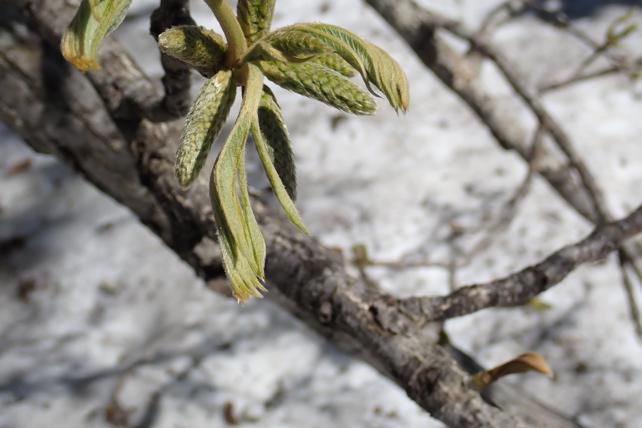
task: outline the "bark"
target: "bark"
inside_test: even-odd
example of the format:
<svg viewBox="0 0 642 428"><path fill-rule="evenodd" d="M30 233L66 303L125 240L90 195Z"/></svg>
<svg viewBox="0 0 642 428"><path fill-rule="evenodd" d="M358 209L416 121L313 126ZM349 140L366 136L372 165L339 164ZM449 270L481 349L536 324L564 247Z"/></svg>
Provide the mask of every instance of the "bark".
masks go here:
<svg viewBox="0 0 642 428"><path fill-rule="evenodd" d="M69 10L62 2L18 2L29 15L29 30L5 22L0 38L0 90L2 94L0 110L3 119L34 147L45 148L69 163L100 189L128 207L205 280L217 279L223 274L215 241L215 230L205 184L199 182L189 194L179 188L173 173L174 145L168 142L177 141L180 123L154 124L137 115L141 100L156 100L158 96L141 93L153 87L114 42L108 43L101 59L105 67L86 78L66 64L58 53L57 42ZM476 426L517 427L525 425L484 401L469 385L469 377L443 347L437 346L435 336L415 334L412 321L404 317L382 317L372 306L382 298L347 276L341 260L314 240L294 230L282 219L257 202L255 209L266 238L268 253L266 269L271 296L277 295L297 315L343 347L355 349L386 375L405 387L410 396L437 418L452 426ZM123 87L136 91L128 95Z"/></svg>
<svg viewBox="0 0 642 428"><path fill-rule="evenodd" d="M71 165L97 187L128 208L207 282L219 281L223 275L206 184L199 180L189 192L182 190L174 177L173 160L181 122L153 123L144 113L158 105L163 96L117 43L107 41L101 53L102 70L84 76L67 65L58 52L59 37L73 10L64 0L11 0L5 4L0 24L0 118L19 133L31 147L52 153ZM448 346L440 346L437 327L417 319L405 311L399 301L350 277L345 271L343 260L312 238L297 231L280 215L272 212L258 200L253 206L266 239L268 254L266 269L270 298L341 348L364 359L404 389L408 395L432 415L452 427L524 427L528 426L571 427L575 425L522 395L528 406L516 405L510 394L499 392L492 397L501 406L512 403L523 416L519 418L485 401L471 385L471 377L463 368L462 358Z"/></svg>

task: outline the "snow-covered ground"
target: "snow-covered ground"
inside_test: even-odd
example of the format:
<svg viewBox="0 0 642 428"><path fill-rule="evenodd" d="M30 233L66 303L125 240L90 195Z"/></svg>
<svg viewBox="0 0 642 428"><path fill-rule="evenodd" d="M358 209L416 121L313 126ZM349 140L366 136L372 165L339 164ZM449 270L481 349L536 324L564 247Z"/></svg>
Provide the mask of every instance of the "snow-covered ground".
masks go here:
<svg viewBox="0 0 642 428"><path fill-rule="evenodd" d="M108 427L121 422L132 427L182 428L221 427L234 423L249 427L441 427L398 390L368 366L344 356L265 300L241 306L207 291L193 273L127 212L53 158L34 154L6 129L0 129L0 418L0 428ZM383 104L375 117L355 118L276 89L294 140L300 186L299 205L308 227L320 240L349 254L354 244L365 244L374 259L448 260L453 251L452 224L472 227L497 215L522 181L527 168L514 154L503 152L456 97L444 89L375 13L360 1L279 0L275 26L298 21L326 21L350 28L394 53L412 81L411 111L401 118ZM615 259L581 269L541 298L552 307L544 311L525 309L487 311L446 324L453 341L490 366L528 350L541 352L557 373L554 381L530 375L514 379L541 400L577 417L588 427L637 427L642 419L642 346L633 333ZM623 215L642 199L642 86L619 76L575 86L546 98L547 104L564 125L598 178L614 214ZM457 271L457 284L489 279L510 272L587 233L591 228L540 179L536 179L510 227L497 233L490 246ZM569 73L588 52L580 44L530 17L504 27L496 38L536 81ZM401 295L447 292L448 272L438 268L398 271L378 268L368 271L386 290ZM130 20L116 34L136 50L151 75L160 75L152 39L146 35L147 20ZM495 2L436 0L423 2L473 25ZM625 8L612 6L576 24L598 36ZM510 93L490 68L481 71L508 112L516 107ZM214 25L205 8L194 2L195 14L201 24ZM483 235L482 231L454 242L464 250ZM636 33L626 45L642 51L642 35ZM150 1L134 1L133 11L144 11ZM23 172L14 171L26 159L32 164ZM523 126L533 124L524 116Z"/></svg>

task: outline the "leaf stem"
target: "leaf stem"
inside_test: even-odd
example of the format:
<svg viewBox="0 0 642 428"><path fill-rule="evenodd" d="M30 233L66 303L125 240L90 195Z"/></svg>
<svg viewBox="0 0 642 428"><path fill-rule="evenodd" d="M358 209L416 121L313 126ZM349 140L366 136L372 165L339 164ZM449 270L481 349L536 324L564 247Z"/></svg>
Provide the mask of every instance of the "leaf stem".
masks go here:
<svg viewBox="0 0 642 428"><path fill-rule="evenodd" d="M242 29L237 18L227 0L206 0L206 2L216 17L226 37L228 45L225 64L229 67L233 67L245 53L247 49L247 43Z"/></svg>

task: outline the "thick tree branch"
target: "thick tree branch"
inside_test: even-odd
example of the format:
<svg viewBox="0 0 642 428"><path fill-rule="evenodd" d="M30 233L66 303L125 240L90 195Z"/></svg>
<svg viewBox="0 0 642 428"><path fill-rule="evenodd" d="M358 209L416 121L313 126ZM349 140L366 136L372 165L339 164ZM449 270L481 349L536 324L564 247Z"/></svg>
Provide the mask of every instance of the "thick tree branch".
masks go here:
<svg viewBox="0 0 642 428"><path fill-rule="evenodd" d="M15 129L33 146L45 147L81 171L87 179L128 207L205 280L220 278L222 273L210 207L204 182L198 182L189 194L180 189L173 175L174 144L180 131L177 123L154 124L142 117L146 106L153 105L160 97L153 85L115 43L107 43L103 51L104 70L91 73L85 78L62 61L57 51L58 38L71 12L62 0L11 0L7 12L26 11L32 34L0 19L0 117ZM255 203L255 209L268 245L267 275L270 288L269 296L340 347L363 358L406 390L409 395L435 417L454 427L575 426L562 420L553 425L531 414L529 425L486 403L471 386L470 379L447 349L439 345L435 329L427 328L404 309L395 298L364 286L347 275L342 260L311 238L301 235L260 203ZM448 56L437 59L438 64L448 60ZM490 114L500 121L495 111Z"/></svg>
<svg viewBox="0 0 642 428"><path fill-rule="evenodd" d="M173 172L174 151L181 124L169 123L156 125L135 115L135 109L122 109L129 99L155 99L159 94L145 93L153 87L113 42L103 51L113 62L107 67L106 57L101 60L106 69L88 75L89 80L65 64L58 52L58 35L66 23L61 14L63 0L9 2L7 9L26 11L32 31L37 30L39 38L7 22L0 25L0 116L31 144L43 146L73 165L90 181L128 207L206 280L220 277L222 273L209 201L204 183L200 182L188 194L180 189ZM341 260L314 240L294 230L258 202L254 207L264 232L268 248L266 271L270 289L269 295L342 348L361 356L405 389L409 395L435 417L454 427L526 427L524 423L485 402L470 384L470 376L464 372L446 349L438 344L435 332L430 329L418 330L414 322L394 307L383 304L389 297L369 289L348 276ZM133 89L125 94L123 88Z"/></svg>
<svg viewBox="0 0 642 428"><path fill-rule="evenodd" d="M550 255L542 261L503 278L484 283L463 287L449 295L441 297L410 298L402 300L402 306L410 313L418 315L428 321L438 321L473 313L485 308L498 307L508 307L524 305L534 297L562 281L570 273L582 264L598 261L617 249L626 240L642 232L642 205L626 218L599 226L587 237L579 242L565 247Z"/></svg>

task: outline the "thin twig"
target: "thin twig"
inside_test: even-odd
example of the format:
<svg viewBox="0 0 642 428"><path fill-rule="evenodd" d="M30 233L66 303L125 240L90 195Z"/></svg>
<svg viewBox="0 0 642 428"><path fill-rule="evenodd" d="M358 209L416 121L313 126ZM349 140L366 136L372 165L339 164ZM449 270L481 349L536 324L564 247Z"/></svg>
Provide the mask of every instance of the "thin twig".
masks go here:
<svg viewBox="0 0 642 428"><path fill-rule="evenodd" d="M632 213L623 219L598 226L588 237L574 244L562 248L535 265L530 266L506 277L488 282L464 287L446 296L402 299L402 304L408 312L425 317L426 321L436 321L466 315L491 307L510 307L522 305L560 282L580 265L600 260L616 249L626 240L642 232L642 204Z"/></svg>
<svg viewBox="0 0 642 428"><path fill-rule="evenodd" d="M497 5L486 14L479 27L476 33L476 37L484 38L512 19L520 15L529 9L531 6L530 2L526 0L506 0L506 1Z"/></svg>
<svg viewBox="0 0 642 428"><path fill-rule="evenodd" d="M550 135L553 141L565 156L571 169L566 166L550 170L544 168L539 171L559 193L566 200L581 214L596 224L604 223L612 219L600 187L565 131L539 100L536 92L525 83L527 79L518 71L518 67L508 59L488 40L479 38L457 21L433 12L419 5L413 0L394 1L386 0L368 0L369 4L379 12L409 43L423 61L439 78L468 104L488 128L501 146L515 150L526 160L527 156L522 144L509 135L507 119L498 116L489 96L481 89L476 81L475 67L464 57L459 54L435 34L438 29L444 30L466 41L481 54L494 63L511 87ZM627 247L622 249L635 265L635 259ZM574 170L580 178L579 187L569 170ZM642 269L636 266L635 273L641 273ZM642 275L637 276L642 284Z"/></svg>
<svg viewBox="0 0 642 428"><path fill-rule="evenodd" d="M513 150L526 160L529 152L523 133L517 126L518 121L515 116L499 110L493 97L481 85L474 72L474 67L467 58L460 54L437 34L437 29L456 30L459 25L456 21L435 14L420 6L414 0L368 0L367 2L404 38L428 68L448 87L464 101L478 117L481 124L486 126L499 145L508 150ZM560 159L558 154L543 146L541 157L546 166L537 170L564 199L568 201L581 215L591 220L596 220L596 213L589 194L578 182L577 173L567 167L566 162Z"/></svg>
<svg viewBox="0 0 642 428"><path fill-rule="evenodd" d="M620 66L616 65L606 66L593 71L574 75L570 77L553 82L542 85L539 88L540 94L543 94L570 86L579 83L619 73L627 73L633 77L638 73L642 72L642 58L638 58L631 67L625 70Z"/></svg>
<svg viewBox="0 0 642 428"><path fill-rule="evenodd" d="M520 203L527 195L534 175L537 171L537 154L542 138L543 130L539 125L534 134L528 156L528 169L521 183L499 210L499 215L490 222L484 222L473 228L467 228L461 233L453 235L453 241L471 232L484 231L485 235L468 250L464 254L447 261L424 260L414 261L398 260L394 261L378 260L368 258L364 266L370 266L383 267L396 270L409 269L436 268L445 269L449 272L466 266L483 250L488 247L501 231L505 229L512 223Z"/></svg>
<svg viewBox="0 0 642 428"><path fill-rule="evenodd" d="M622 281L627 301L631 320L638 338L642 340L642 318L639 306L636 299L633 284L628 272L629 267L636 269L637 267L629 260L624 252L620 251L618 253L619 265L622 277Z"/></svg>

